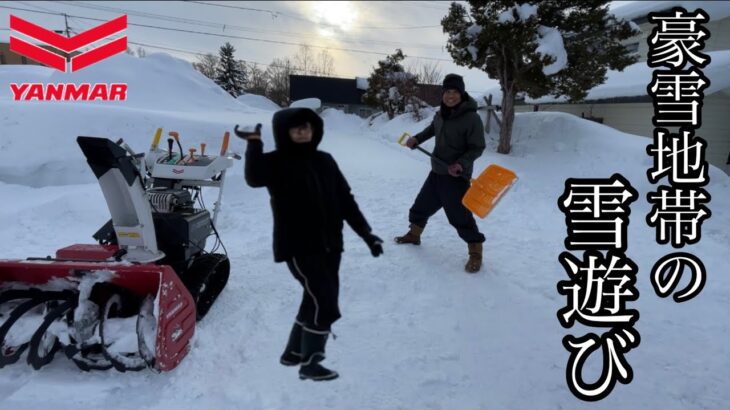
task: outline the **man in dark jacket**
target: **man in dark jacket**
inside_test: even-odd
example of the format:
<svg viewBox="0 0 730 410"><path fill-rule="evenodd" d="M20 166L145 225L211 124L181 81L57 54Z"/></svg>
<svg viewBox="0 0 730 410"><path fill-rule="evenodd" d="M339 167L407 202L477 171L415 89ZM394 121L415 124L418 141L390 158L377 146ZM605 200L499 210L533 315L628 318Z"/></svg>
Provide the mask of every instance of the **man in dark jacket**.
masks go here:
<svg viewBox="0 0 730 410"><path fill-rule="evenodd" d="M413 149L418 145L435 136L435 147L433 152L432 169L409 212L410 231L404 235L395 238L396 243L419 245L421 235L430 217L443 207L450 224L455 227L459 235L468 245L468 259L464 269L470 273L474 273L480 270L482 261L482 244L486 238L479 231L474 218L470 211L464 207L461 201L470 185L470 178L473 172L473 162L480 157L485 147L483 123L477 112L477 102L466 93L463 78L455 74L449 74L444 78L441 108L428 127L408 140L407 145Z"/></svg>
<svg viewBox="0 0 730 410"><path fill-rule="evenodd" d="M291 108L278 111L272 120L276 150L264 154L259 128L252 132L236 131L237 135L248 140L245 168L245 179L251 187L267 187L270 194L274 225L273 234L274 258L276 262L286 262L291 272L303 287L303 298L285 350L280 359L281 363L288 366L301 365L299 373L301 379L330 380L339 377L337 373L318 364L325 358L324 349L332 324L341 317L338 305L339 281L338 273L343 245L343 220L364 240L376 258L383 252L381 239L371 233L371 229L355 201L348 183L331 155L317 149L323 135L323 120L309 108Z"/></svg>

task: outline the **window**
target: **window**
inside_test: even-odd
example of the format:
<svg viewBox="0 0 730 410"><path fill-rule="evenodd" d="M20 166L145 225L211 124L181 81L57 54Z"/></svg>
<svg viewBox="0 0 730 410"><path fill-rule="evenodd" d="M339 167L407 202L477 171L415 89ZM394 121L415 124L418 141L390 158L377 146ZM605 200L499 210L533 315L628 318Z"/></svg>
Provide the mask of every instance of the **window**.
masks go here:
<svg viewBox="0 0 730 410"><path fill-rule="evenodd" d="M0 64L6 64L6 62L4 54L1 51L0 53Z"/></svg>
<svg viewBox="0 0 730 410"><path fill-rule="evenodd" d="M22 64L25 64L23 65L27 64L27 58L25 56L21 56L21 60Z"/></svg>

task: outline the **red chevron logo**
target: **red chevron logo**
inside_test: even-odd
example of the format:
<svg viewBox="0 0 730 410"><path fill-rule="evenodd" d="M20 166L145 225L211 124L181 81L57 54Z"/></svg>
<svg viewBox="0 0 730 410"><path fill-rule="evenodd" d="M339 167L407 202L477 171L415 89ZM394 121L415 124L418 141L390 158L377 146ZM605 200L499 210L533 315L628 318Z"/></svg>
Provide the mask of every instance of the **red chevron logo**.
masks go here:
<svg viewBox="0 0 730 410"><path fill-rule="evenodd" d="M115 34L119 33L127 28L127 16L123 15L110 21L68 38L15 16L10 15L10 29L32 38L41 43L46 44L66 53L71 53ZM25 41L10 35L10 50L63 72L67 71L66 57L57 52L50 51L37 45ZM70 71L74 72L117 54L124 52L127 48L127 39L126 35L108 43L80 53L70 58Z"/></svg>

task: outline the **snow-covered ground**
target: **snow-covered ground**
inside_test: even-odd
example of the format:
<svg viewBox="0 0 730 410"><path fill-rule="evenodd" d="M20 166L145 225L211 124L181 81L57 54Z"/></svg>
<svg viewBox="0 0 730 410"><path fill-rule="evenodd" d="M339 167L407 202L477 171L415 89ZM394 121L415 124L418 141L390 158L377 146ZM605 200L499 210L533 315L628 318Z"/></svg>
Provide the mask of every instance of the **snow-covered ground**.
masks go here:
<svg viewBox="0 0 730 410"><path fill-rule="evenodd" d="M356 235L346 227L346 247L341 270L341 320L333 327L338 339L329 342L327 363L340 372L342 378L328 383L299 382L295 369L282 367L278 362L302 291L283 264L273 264L271 245L272 220L267 191L246 186L240 162L227 179L219 230L231 258L231 280L207 318L198 324L192 350L180 366L170 373L81 372L62 356L38 372L20 362L0 370L0 408L5 409L232 409L406 408L453 409L726 409L730 400L730 321L730 278L726 264L730 249L730 178L715 167L710 170L711 218L703 224L701 243L687 248L704 262L708 273L707 285L697 298L681 305L655 296L648 277L654 262L673 249L655 244L655 231L643 221L650 208L645 195L657 187L648 183L645 171L653 164L645 149L649 141L562 113L519 113L515 123L512 155L495 154L496 141L490 137L487 150L475 167L480 170L493 162L515 170L520 179L487 219L477 221L486 236L484 269L477 276L463 273L466 248L441 212L431 220L420 247L393 245L391 238L406 231L408 210L430 168L427 156L400 147L395 141L404 130L413 134L428 124L401 117L389 122L379 117L371 127L358 117L330 109L324 112L325 134L321 149L334 154L374 232L386 240L385 254L376 260ZM91 235L109 216L102 194L74 141L77 134L122 138L138 151L146 150L156 127L179 131L185 146L203 142L217 148L223 132L238 124L263 123L266 149L273 149L270 122L273 110L222 95L195 71L162 54L138 60L124 54L75 74L130 84L130 102L111 104L10 102L8 81L27 81L16 76L50 78L59 75L36 67L0 67L0 250L0 258L44 256L69 243L92 243ZM568 356L560 341L566 334L582 335L586 328L562 329L555 314L567 301L555 291L557 282L567 277L558 260L566 233L564 216L556 207L567 177L606 178L619 171L641 194L632 209L627 255L638 265L639 300L629 305L642 313L636 326L642 343L626 356L634 371L634 382L617 386L607 399L590 405L576 399L566 387L565 370ZM587 377L598 377L598 360L592 360ZM234 138L233 150L243 152L243 142Z"/></svg>

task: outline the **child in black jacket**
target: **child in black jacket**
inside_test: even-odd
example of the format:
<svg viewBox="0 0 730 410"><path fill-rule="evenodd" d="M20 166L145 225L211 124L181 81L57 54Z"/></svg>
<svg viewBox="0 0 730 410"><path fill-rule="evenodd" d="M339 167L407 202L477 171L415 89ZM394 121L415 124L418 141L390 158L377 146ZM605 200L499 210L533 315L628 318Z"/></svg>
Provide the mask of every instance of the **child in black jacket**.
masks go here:
<svg viewBox="0 0 730 410"><path fill-rule="evenodd" d="M371 233L371 229L356 203L346 180L331 155L316 149L323 137L323 120L309 108L290 108L277 111L272 120L276 150L263 154L263 144L260 138L260 126L253 132L234 131L248 142L245 167L245 179L251 187L267 187L271 197L274 225L274 262L285 262L295 278L300 282L304 289L302 301L285 350L280 359L281 364L289 366L300 365L300 379L329 380L339 377L337 373L318 364L325 358L324 349L331 326L340 316L338 304L339 282L338 272L343 248L342 230L344 220L364 240L375 258L382 253L382 240Z"/></svg>

